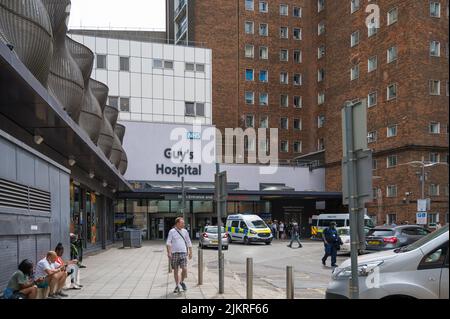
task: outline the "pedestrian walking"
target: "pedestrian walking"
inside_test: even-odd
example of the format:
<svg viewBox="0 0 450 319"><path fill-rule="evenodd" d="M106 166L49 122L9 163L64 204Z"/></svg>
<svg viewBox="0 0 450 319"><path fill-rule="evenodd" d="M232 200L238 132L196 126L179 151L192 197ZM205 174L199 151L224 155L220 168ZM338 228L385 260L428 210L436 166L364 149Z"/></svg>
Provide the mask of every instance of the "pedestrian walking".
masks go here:
<svg viewBox="0 0 450 319"><path fill-rule="evenodd" d="M182 288L186 292L187 287L184 281L187 277L187 258L192 259L192 243L190 239L188 231L184 228L186 223L182 217L178 217L175 221L175 225L169 232L166 244L168 256L170 260L172 269L174 270L174 278L176 285L173 293L180 293ZM181 267L181 277L179 271Z"/></svg>
<svg viewBox="0 0 450 319"><path fill-rule="evenodd" d="M280 239L284 240L285 239L285 235L284 233L285 229L285 225L284 225L283 221L280 221L279 228Z"/></svg>
<svg viewBox="0 0 450 319"><path fill-rule="evenodd" d="M323 231L323 237L325 250L325 254L322 259L322 263L325 267L327 258L331 255L331 266L335 267L339 266L336 264L337 252L340 248L340 245L342 245L342 241L338 234L336 227L336 223L331 221L330 226Z"/></svg>
<svg viewBox="0 0 450 319"><path fill-rule="evenodd" d="M291 232L292 234L290 243L286 246L293 249L292 244L296 241L298 244L298 248L302 248L302 245L299 239L300 233L300 229L298 224L296 223L294 223L292 227L292 231Z"/></svg>
<svg viewBox="0 0 450 319"><path fill-rule="evenodd" d="M275 219L272 225L273 229L273 235L275 239L278 239L278 225L276 220Z"/></svg>

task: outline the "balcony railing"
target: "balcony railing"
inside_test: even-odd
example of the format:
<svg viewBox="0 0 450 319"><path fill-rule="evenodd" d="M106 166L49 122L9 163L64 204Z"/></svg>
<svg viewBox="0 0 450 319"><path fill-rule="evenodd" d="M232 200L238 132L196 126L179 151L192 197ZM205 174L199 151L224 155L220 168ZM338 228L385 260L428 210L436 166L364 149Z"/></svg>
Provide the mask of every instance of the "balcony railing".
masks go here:
<svg viewBox="0 0 450 319"><path fill-rule="evenodd" d="M187 30L188 25L187 20L186 18L181 24L179 27L179 28L176 34L176 41L178 41Z"/></svg>
<svg viewBox="0 0 450 319"><path fill-rule="evenodd" d="M185 0L180 0L178 5L176 9L175 10L174 14L175 18L177 18L181 11L186 7L187 1Z"/></svg>

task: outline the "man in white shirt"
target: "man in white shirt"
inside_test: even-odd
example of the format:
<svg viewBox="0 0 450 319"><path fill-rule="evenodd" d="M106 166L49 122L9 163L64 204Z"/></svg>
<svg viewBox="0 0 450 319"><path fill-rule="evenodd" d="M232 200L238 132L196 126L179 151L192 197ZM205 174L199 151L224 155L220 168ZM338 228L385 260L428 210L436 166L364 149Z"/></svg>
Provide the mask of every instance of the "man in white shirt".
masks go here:
<svg viewBox="0 0 450 319"><path fill-rule="evenodd" d="M174 277L176 285L174 293L180 293L180 286L184 291L188 290L184 282L185 278L187 278L187 257L192 260L192 244L189 235L188 231L184 228L185 224L183 217L178 217L175 221L175 225L169 232L166 244L168 256L171 262L171 266L174 271ZM181 279L180 281L179 269L180 267L182 271L181 275Z"/></svg>
<svg viewBox="0 0 450 319"><path fill-rule="evenodd" d="M45 288L50 287L49 298L52 299L58 299L61 297L65 297L69 296L61 291L65 283L66 276L64 268L57 268L55 264L57 258L57 254L53 251L49 251L46 256L47 257L42 259L36 264L35 279L44 278L46 280L38 284L38 288Z"/></svg>

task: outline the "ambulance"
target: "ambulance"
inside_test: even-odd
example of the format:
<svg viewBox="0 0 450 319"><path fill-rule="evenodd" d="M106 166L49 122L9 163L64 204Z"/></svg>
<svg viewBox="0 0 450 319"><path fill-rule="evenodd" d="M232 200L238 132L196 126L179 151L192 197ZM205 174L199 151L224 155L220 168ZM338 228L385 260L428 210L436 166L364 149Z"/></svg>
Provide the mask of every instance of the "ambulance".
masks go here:
<svg viewBox="0 0 450 319"><path fill-rule="evenodd" d="M230 242L242 242L248 245L252 242L263 242L267 245L270 245L273 239L272 233L270 229L267 225L258 215L242 214L228 216L226 223L226 229L229 235Z"/></svg>

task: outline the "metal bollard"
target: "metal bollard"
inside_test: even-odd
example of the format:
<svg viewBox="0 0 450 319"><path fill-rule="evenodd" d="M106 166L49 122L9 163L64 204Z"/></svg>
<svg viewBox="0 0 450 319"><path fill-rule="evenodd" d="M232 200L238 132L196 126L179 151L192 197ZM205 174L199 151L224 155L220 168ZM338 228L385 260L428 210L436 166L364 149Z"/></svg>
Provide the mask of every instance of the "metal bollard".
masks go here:
<svg viewBox="0 0 450 319"><path fill-rule="evenodd" d="M204 268L203 259L203 251L200 247L198 250L198 285L202 285L203 283L203 266Z"/></svg>
<svg viewBox="0 0 450 319"><path fill-rule="evenodd" d="M222 252L219 259L219 294L224 294L224 253Z"/></svg>
<svg viewBox="0 0 450 319"><path fill-rule="evenodd" d="M246 277L247 283L247 299L253 299L253 259L251 258L247 258L246 268L246 272L247 278Z"/></svg>
<svg viewBox="0 0 450 319"><path fill-rule="evenodd" d="M293 271L293 267L291 266L287 266L286 271L286 298L289 299L294 299L294 288Z"/></svg>
<svg viewBox="0 0 450 319"><path fill-rule="evenodd" d="M168 273L171 273L172 271L171 264L171 260L172 259L168 258Z"/></svg>

